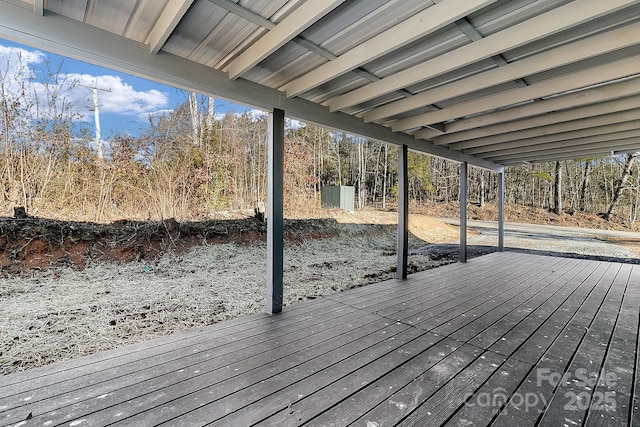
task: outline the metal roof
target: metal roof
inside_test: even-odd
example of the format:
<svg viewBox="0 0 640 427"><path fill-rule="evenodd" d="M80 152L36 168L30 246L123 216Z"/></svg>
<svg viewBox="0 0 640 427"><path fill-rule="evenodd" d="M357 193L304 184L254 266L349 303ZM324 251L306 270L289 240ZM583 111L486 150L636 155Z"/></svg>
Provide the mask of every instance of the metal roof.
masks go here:
<svg viewBox="0 0 640 427"><path fill-rule="evenodd" d="M134 0L0 0L0 36L33 46L166 83L265 109L283 108L289 116L438 155L492 169L510 164L577 158L640 150L640 0Z"/></svg>

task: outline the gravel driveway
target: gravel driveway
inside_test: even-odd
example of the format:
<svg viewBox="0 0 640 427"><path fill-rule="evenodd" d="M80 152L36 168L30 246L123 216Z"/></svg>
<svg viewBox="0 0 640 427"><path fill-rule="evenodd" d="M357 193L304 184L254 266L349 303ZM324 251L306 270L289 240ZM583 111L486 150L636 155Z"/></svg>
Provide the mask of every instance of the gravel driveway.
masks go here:
<svg viewBox="0 0 640 427"><path fill-rule="evenodd" d="M546 254L558 256L568 256L575 257L582 256L602 260L608 260L640 264L640 260L635 252L626 247L606 241L606 239L623 239L627 241L637 241L640 247L640 233L605 230L595 230L582 228L529 224L505 223L505 249L510 250L525 250L529 252ZM489 248L497 246L497 223L489 221L478 221L472 220L467 222L468 227L478 231L478 235L469 235L467 240L470 247L476 246ZM459 226L459 221L454 219L439 219L446 223Z"/></svg>

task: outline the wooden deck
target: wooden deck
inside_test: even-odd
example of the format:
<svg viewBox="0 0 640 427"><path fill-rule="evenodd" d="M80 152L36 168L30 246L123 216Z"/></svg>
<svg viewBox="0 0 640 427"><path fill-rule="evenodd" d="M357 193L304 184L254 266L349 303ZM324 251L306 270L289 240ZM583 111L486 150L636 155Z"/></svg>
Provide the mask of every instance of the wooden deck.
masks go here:
<svg viewBox="0 0 640 427"><path fill-rule="evenodd" d="M121 425L142 426L248 425L379 426L482 425L511 426L640 425L638 362L638 342L640 299L640 266L512 253L498 253L412 275L404 283L393 280L296 305L275 316L255 315L127 347L0 378L0 425L85 426Z"/></svg>

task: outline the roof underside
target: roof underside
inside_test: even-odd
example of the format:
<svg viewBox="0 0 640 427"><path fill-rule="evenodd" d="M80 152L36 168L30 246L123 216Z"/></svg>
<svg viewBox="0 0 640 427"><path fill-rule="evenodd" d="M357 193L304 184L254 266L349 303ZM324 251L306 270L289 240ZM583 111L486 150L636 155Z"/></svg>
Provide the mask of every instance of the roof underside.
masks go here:
<svg viewBox="0 0 640 427"><path fill-rule="evenodd" d="M291 117L343 130L487 168L498 169L500 165L581 158L640 150L640 0L233 0L0 0L0 36L33 46L166 83L264 109L281 108Z"/></svg>

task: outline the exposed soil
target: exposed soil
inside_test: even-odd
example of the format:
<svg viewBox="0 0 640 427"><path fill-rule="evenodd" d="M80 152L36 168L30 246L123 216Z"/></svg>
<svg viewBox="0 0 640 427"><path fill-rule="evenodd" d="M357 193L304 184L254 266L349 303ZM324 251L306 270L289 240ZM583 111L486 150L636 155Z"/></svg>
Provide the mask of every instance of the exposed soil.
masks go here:
<svg viewBox="0 0 640 427"><path fill-rule="evenodd" d="M103 262L125 263L130 262L152 261L166 253L180 254L195 246L207 244L235 243L241 246L266 241L266 224L252 217L179 223L172 219L154 222L122 221L106 224L52 220L37 218L0 218L0 271L2 276L29 275L48 268L67 267L81 270L92 263ZM397 214L390 212L362 212L349 214L337 211L328 211L336 218L310 219L285 219L285 242L298 243L307 240L334 237L341 234L381 233L380 225L397 224ZM419 215L411 217L409 226L412 233L426 242L450 241L457 238L457 229L428 217ZM350 228L343 224L351 224Z"/></svg>
<svg viewBox="0 0 640 427"><path fill-rule="evenodd" d="M31 368L257 312L263 309L264 279L266 267L266 225L246 212L235 212L227 219L179 223L174 220L151 222L120 221L110 224L83 223L32 218L0 218L0 371L5 374ZM321 211L316 219L290 219L285 221L285 305L392 278L395 274L397 213L393 212L365 211L346 213L339 211ZM415 272L458 261L458 229L423 214L428 213L435 217L458 216L457 206L452 204L413 208L409 221L410 235L409 272ZM565 214L552 220L552 214L534 210L520 217L514 216L518 209L509 209L509 220L548 223L600 228L616 228L615 224L593 216ZM495 207L472 207L469 212L472 219L495 219ZM469 258L495 251L495 246L478 244L469 246ZM629 247L636 245L637 241L621 239L615 243ZM484 236L468 230L473 241Z"/></svg>
<svg viewBox="0 0 640 427"><path fill-rule="evenodd" d="M0 284L0 372L6 374L153 338L263 310L266 262L265 226L252 218L192 224L156 223L150 224L126 223L104 226L90 223L82 235L80 226L36 220L9 223L4 232L8 239L4 256L10 263ZM396 226L392 224L339 223L336 219L287 221L284 254L285 306L394 277L396 261ZM413 251L409 257L409 272L417 272L453 261L445 258L433 259ZM440 238L456 239L457 229L440 223ZM412 251L427 243L411 234L409 241ZM39 251L27 250L36 241L44 242ZM51 267L32 270L27 269L36 264ZM414 225L419 228L421 220L414 218ZM191 242L206 243L187 247Z"/></svg>
<svg viewBox="0 0 640 427"><path fill-rule="evenodd" d="M537 208L518 205L505 205L505 221L519 223L543 224L572 227L578 227L602 230L612 230L640 232L640 223L631 224L623 219L615 215L608 221L597 215L589 213L567 210L558 215L547 209ZM410 211L438 218L458 218L460 206L458 202L443 203L429 202L420 206L413 207ZM486 203L483 207L473 204L468 205L468 219L479 220L497 221L498 214L496 205Z"/></svg>

